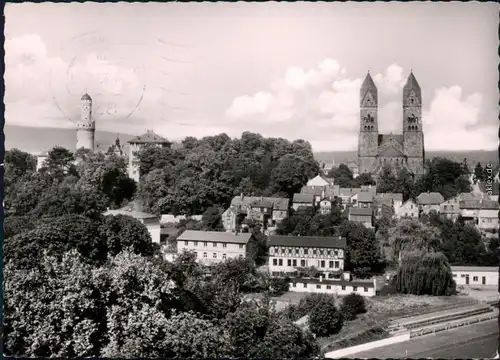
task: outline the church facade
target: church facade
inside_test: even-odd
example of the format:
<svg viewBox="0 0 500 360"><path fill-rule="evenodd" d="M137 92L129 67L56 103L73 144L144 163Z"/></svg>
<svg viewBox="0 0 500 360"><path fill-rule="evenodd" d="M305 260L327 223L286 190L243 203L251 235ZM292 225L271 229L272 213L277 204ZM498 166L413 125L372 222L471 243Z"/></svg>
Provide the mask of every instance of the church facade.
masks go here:
<svg viewBox="0 0 500 360"><path fill-rule="evenodd" d="M361 87L360 94L360 127L358 141L358 161L359 173L370 173L376 177L385 165L390 165L392 169L405 168L415 177L423 174L425 154L424 145L424 138L421 119L422 113L422 100L420 87L415 77L411 71L403 90L403 109L402 134L380 134L378 128L379 123L378 114L378 90L372 78L368 73Z"/></svg>

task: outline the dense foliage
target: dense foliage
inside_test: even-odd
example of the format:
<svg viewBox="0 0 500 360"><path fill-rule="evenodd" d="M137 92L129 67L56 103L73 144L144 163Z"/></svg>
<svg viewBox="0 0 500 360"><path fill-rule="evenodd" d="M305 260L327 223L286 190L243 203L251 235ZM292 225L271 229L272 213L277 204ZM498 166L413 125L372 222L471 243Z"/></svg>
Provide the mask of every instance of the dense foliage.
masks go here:
<svg viewBox="0 0 500 360"><path fill-rule="evenodd" d="M450 265L446 256L441 253L415 251L404 254L395 277L395 283L397 291L404 294L427 295L441 296L454 294L456 289L456 285L453 279Z"/></svg>
<svg viewBox="0 0 500 360"><path fill-rule="evenodd" d="M270 196L276 194L291 196L305 185L308 179L319 173L319 164L314 160L311 145L301 140L290 142L284 139L264 138L257 134L245 132L240 139L232 139L224 134L199 139L187 138L183 143L183 149L174 149L151 147L143 149L137 153L140 163L140 172L144 179L139 186L138 195L149 211L156 213L187 214L202 214L208 209L215 206L226 209L233 197L242 193L258 196Z"/></svg>
<svg viewBox="0 0 500 360"><path fill-rule="evenodd" d="M342 300L342 304L340 309L343 316L345 320L354 320L358 314L366 313L366 306L364 297L356 293L352 293L345 296Z"/></svg>
<svg viewBox="0 0 500 360"><path fill-rule="evenodd" d="M343 317L341 312L337 309L336 304L335 297L328 295L316 297L317 301L315 306L310 311L308 320L309 328L312 332L318 336L326 336L340 332L343 325Z"/></svg>
<svg viewBox="0 0 500 360"><path fill-rule="evenodd" d="M335 184L336 184L343 188L358 188L364 185L375 185L375 182L371 175L372 174L365 173L361 174L354 179L353 173L346 164L341 164L337 167L333 168L329 171L328 176L335 179Z"/></svg>

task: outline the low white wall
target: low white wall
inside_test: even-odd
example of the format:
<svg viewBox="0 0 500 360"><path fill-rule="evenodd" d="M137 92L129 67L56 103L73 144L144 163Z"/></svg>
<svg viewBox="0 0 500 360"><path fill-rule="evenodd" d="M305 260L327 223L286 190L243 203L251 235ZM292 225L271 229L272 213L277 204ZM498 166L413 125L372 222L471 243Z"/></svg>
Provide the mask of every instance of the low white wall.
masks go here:
<svg viewBox="0 0 500 360"><path fill-rule="evenodd" d="M329 352L325 354L325 358L340 358L360 352L372 349L402 342L410 340L410 332L404 334L368 343L358 345L351 347Z"/></svg>

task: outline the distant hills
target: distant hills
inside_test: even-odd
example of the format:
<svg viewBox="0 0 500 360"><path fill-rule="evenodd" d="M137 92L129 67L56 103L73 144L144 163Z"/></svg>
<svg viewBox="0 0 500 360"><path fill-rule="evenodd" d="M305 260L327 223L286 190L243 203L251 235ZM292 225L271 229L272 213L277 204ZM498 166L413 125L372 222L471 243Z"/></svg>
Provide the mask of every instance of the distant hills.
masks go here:
<svg viewBox="0 0 500 360"><path fill-rule="evenodd" d="M51 149L56 145L74 150L76 143L76 133L75 129L27 127L22 127L10 125L5 125L4 129L5 137L5 146L6 150L15 148L32 153L37 153ZM489 163L498 164L498 152L495 148L491 150L465 151L426 151L426 158L439 157L443 157L448 158L454 161L461 162L464 158L468 159L469 164L474 164L480 162L483 164ZM318 152L314 154L316 159L321 163L331 164L333 160L338 164L357 160L357 155L356 151L332 151L330 152ZM115 142L117 135L123 144L135 137L135 135L102 131L96 131L96 144L106 148Z"/></svg>

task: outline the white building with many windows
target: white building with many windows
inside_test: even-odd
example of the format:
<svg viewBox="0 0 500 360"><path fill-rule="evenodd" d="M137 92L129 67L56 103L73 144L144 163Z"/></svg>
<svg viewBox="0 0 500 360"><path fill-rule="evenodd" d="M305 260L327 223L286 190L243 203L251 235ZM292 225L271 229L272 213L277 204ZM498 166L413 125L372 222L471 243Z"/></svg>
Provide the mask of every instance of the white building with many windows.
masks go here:
<svg viewBox="0 0 500 360"><path fill-rule="evenodd" d="M208 265L226 260L232 258L246 258L252 250L254 243L252 233L240 233L222 232L185 230L177 239L177 252L190 251L195 251L198 262Z"/></svg>
<svg viewBox="0 0 500 360"><path fill-rule="evenodd" d="M269 236L269 271L271 275L276 276L297 274L301 268L308 268L313 267L324 274L328 277L332 278L342 272L344 268L344 253L346 246L346 239L341 237L320 237L298 236L279 236Z"/></svg>

